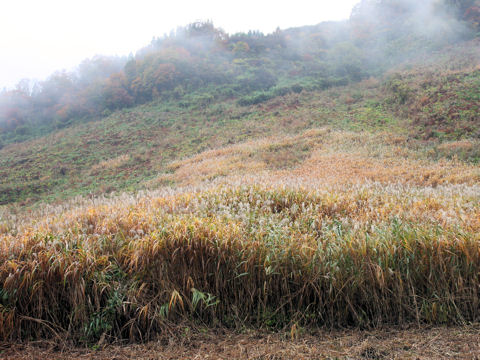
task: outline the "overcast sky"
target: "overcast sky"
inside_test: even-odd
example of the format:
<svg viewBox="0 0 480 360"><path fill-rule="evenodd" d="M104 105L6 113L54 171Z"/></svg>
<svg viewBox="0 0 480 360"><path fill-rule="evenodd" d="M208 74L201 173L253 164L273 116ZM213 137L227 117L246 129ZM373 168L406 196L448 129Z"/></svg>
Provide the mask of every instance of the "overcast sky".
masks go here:
<svg viewBox="0 0 480 360"><path fill-rule="evenodd" d="M160 36L177 27L199 20L212 20L216 26L222 28L229 33L252 30L258 30L268 33L279 27L283 29L296 26L316 24L323 21L347 19L353 7L360 0L338 0L334 1L310 0L238 0L234 1L222 0L128 0L0 0L0 88L11 87L23 78L44 79L56 70L72 69L84 59L98 54L107 55L127 55L148 44L154 36Z"/></svg>

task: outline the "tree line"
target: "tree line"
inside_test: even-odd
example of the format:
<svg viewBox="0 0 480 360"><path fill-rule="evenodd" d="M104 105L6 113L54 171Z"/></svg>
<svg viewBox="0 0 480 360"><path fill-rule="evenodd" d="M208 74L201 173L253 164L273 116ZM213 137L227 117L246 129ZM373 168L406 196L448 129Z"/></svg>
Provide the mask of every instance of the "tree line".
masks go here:
<svg viewBox="0 0 480 360"><path fill-rule="evenodd" d="M475 37L480 29L480 0L431 0L420 6L414 0L363 0L354 8L349 21L324 23L316 25L276 31L270 34L254 31L229 35L209 22L200 22L181 27L167 35L152 40L150 44L137 52L135 56L121 57L98 56L84 61L73 71L61 71L40 82L21 80L15 88L0 92L0 144L24 139L36 134L67 126L73 122L104 116L115 110L159 99L173 99L181 101L186 95L202 90L206 95L202 97L202 102L217 98L240 98L239 103L247 105L290 92L319 89L344 84L381 73L395 63L425 47L427 42L431 47Z"/></svg>

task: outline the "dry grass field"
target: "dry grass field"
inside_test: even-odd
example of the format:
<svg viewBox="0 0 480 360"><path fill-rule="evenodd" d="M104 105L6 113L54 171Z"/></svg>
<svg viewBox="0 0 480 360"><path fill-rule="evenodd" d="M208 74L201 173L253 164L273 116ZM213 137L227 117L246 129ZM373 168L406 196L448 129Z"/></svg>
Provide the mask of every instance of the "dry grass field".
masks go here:
<svg viewBox="0 0 480 360"><path fill-rule="evenodd" d="M3 208L0 226L0 339L13 345L2 347L5 358L128 358L163 359L186 358L248 358L255 359L326 358L421 358L473 358L478 357L480 334L473 324L480 318L479 276L480 266L480 168L457 159L431 160L428 153L410 146L406 138L385 133L367 134L321 128L290 136L270 137L212 150L170 164L165 171L147 185L158 190L96 197L79 197L58 205L44 205L35 210ZM103 347L121 340L150 341L147 345ZM96 346L73 351L59 346L72 341ZM18 345L25 339L42 340L36 345ZM173 188L162 186L172 180L180 186ZM456 325L452 328L425 327L443 324ZM326 328L356 328L341 332ZM270 332L246 331L251 328L264 329ZM186 333L178 336L178 323ZM453 142L444 148L461 146ZM392 330L362 331L369 328ZM397 328L408 324L409 330Z"/></svg>
<svg viewBox="0 0 480 360"><path fill-rule="evenodd" d="M41 137L3 147L0 154L0 359L80 358L115 359L474 359L480 357L480 144L478 134L478 71L476 46L462 46L460 56L451 48L455 61L434 59L425 68L398 69L380 79L370 78L353 85L288 94L246 107L232 100L187 109L175 103L151 103L115 112L102 120L78 124Z"/></svg>

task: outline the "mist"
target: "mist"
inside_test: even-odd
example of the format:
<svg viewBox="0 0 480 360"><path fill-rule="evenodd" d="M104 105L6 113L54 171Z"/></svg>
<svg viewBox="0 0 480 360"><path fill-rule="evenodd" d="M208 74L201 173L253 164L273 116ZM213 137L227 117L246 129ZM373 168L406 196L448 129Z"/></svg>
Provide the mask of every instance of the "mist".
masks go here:
<svg viewBox="0 0 480 360"><path fill-rule="evenodd" d="M12 89L0 92L0 140L4 143L17 142L81 122L102 118L117 110L153 101L174 101L186 108L224 99L236 99L240 105L252 105L293 92L325 90L330 87L347 85L371 77L381 77L383 73L403 62L416 59L475 38L480 30L480 11L474 0L457 1L445 0L429 0L422 2L410 0L363 0L354 7L348 20L324 22L320 24L272 30L266 33L257 30L231 33L210 21L202 21L179 27L153 39L136 53L123 56L92 56L70 70L56 71L44 80L22 80Z"/></svg>
<svg viewBox="0 0 480 360"><path fill-rule="evenodd" d="M0 12L0 46L2 53L0 60L0 90L4 87L11 88L22 78L32 78L43 80L55 71L64 69L71 70L84 59L101 54L111 56L127 56L149 42L153 36L161 36L180 26L199 21L212 21L230 34L255 30L267 33L273 32L277 27L284 28L318 23L322 21L347 19L353 6L358 0L341 0L336 2L334 6L328 3L311 0L299 0L294 3L288 2L259 1L247 0L240 3L226 3L219 0L161 2L149 0L139 0L133 6L131 2L107 0L101 1L86 0L80 3L75 3L58 0L35 1L29 0L5 1Z"/></svg>
<svg viewBox="0 0 480 360"><path fill-rule="evenodd" d="M473 38L476 31L465 19L463 6L459 9L455 2L440 0L427 0L419 2L414 0L392 1L374 1L364 0L354 7L350 21L353 36L356 38L356 42L362 45L367 51L366 56L379 65L383 64L389 66L396 62L408 59L419 55L420 53L439 50L448 44L455 44L456 42Z"/></svg>

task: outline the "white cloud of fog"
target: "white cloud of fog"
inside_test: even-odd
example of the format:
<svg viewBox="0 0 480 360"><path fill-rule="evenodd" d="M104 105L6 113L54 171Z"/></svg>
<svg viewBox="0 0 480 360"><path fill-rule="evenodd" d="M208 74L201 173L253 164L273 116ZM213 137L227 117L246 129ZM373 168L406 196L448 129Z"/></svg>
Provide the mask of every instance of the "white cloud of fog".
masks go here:
<svg viewBox="0 0 480 360"><path fill-rule="evenodd" d="M134 1L114 0L42 0L3 0L0 4L0 89L5 86L11 87L22 78L32 78L43 79L56 70L73 68L85 58L98 54L109 55L126 55L149 43L153 36L160 36L179 26L198 20L212 20L216 26L220 27L229 33L252 30L259 30L267 33L274 31L276 27L284 28L314 24L328 20L348 19L352 8L359 0L342 0L330 1L308 0L244 0L240 1L212 0L138 0Z"/></svg>

